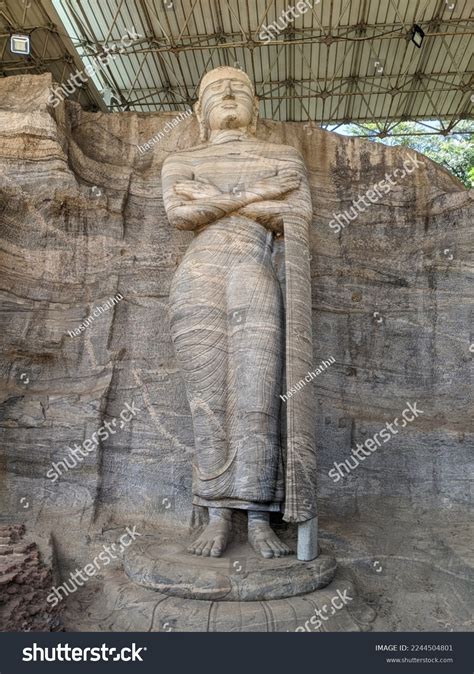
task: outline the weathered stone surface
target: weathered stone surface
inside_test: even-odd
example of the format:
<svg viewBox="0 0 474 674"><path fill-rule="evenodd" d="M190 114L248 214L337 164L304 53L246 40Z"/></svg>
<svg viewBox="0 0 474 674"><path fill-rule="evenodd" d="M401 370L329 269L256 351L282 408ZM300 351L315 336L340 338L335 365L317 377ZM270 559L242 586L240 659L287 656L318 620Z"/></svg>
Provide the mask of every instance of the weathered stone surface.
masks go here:
<svg viewBox="0 0 474 674"><path fill-rule="evenodd" d="M0 631L57 631L61 629L60 614L60 607L53 607L47 600L53 580L53 574L52 569L43 563L38 546L35 542L25 538L25 527L21 525L0 525Z"/></svg>
<svg viewBox="0 0 474 674"><path fill-rule="evenodd" d="M420 507L414 511L412 503L406 498L380 498L375 496L370 498L366 512L355 516L334 516L321 522L321 538L323 550L337 559L338 569L335 579L328 587L313 593L318 607L333 596L332 586L344 589L343 581L356 588L355 600L322 621L321 631L372 629L377 632L444 631L472 631L474 610L472 587L473 577L472 518L463 511L454 507L433 511ZM227 627L239 629L230 618L239 616L243 602L188 601L171 597L140 587L128 580L118 568L105 567L99 583L94 579L68 599L64 618L66 629L110 631L135 630L166 631L220 631ZM297 596L297 612L293 617L287 613L273 611L274 605L295 607L285 599L270 603L273 615L279 615L280 621L266 621L264 607L259 604L250 630L290 630L310 619L314 612L313 594L308 602ZM307 631L313 632L316 626L310 623ZM98 551L89 551L90 559Z"/></svg>
<svg viewBox="0 0 474 674"><path fill-rule="evenodd" d="M72 602L68 611L66 628L70 627L82 631L128 631L179 632L274 632L299 631L369 631L375 616L375 612L358 597L354 584L347 580L337 578L326 588L304 596L268 601L217 601L185 599L166 595L141 587L116 573L108 575L103 584L82 592ZM342 596L351 599L337 611L333 609L331 601L335 596L337 601ZM326 604L327 620L320 620L321 626L314 622L317 618L316 609L321 611Z"/></svg>
<svg viewBox="0 0 474 674"><path fill-rule="evenodd" d="M372 509L361 515L322 522L322 544L325 550L336 557L338 565L346 577L357 579L357 590L377 613L373 626L374 631L396 632L401 631L474 631L474 603L473 582L474 552L471 545L474 529L471 515L456 507L427 510L421 506L415 510L408 499L396 497L384 499L385 510L379 497L372 497L368 502Z"/></svg>
<svg viewBox="0 0 474 674"><path fill-rule="evenodd" d="M223 601L252 601L277 599L310 593L329 584L336 573L336 562L334 558L323 554L313 561L301 562L293 555L265 560L256 554L248 544L236 542L230 545L225 556L221 558L190 556L186 549L189 543L186 538L170 535L166 538L151 536L142 538L127 550L124 557L124 568L129 578L138 584L171 596L193 599Z"/></svg>
<svg viewBox="0 0 474 674"><path fill-rule="evenodd" d="M2 301L2 454L0 458L0 511L23 515L32 526L46 526L55 532L60 563L88 561L87 535L110 523L147 521L157 528L166 523L182 524L190 515L192 427L183 384L175 364L167 317L167 298L173 273L190 240L190 234L173 230L165 218L159 181L163 158L198 141L197 121L186 118L144 155L135 148L156 134L173 115L88 114L72 103L48 110L49 75L2 78L0 82L1 285ZM314 364L333 355L337 362L311 382L316 399L315 425L319 456L319 498L321 514L347 518L387 511L387 497L403 503L406 513L435 508L465 510L472 500L468 470L473 445L471 364L472 360L472 195L445 171L429 160L336 234L328 223L386 175L401 167L411 151L343 137L294 123L283 124L262 120L257 131L258 138L293 145L301 152L309 172L314 214L311 233ZM334 461L344 461L352 449L401 413L407 401L418 401L423 414L336 485L327 475ZM82 442L134 400L141 412L53 484L45 475L53 462L63 459L72 443ZM98 306L119 292L125 297L113 309L100 316L78 337L67 336Z"/></svg>

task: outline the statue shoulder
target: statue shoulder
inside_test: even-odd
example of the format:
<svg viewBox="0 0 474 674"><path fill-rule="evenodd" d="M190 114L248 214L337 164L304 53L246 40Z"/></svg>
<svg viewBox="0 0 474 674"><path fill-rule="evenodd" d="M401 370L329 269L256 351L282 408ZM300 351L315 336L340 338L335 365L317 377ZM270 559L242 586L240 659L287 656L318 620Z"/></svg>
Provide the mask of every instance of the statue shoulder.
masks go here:
<svg viewBox="0 0 474 674"><path fill-rule="evenodd" d="M299 162L304 164L303 156L300 151L296 148L294 146L280 143L264 142L263 145L264 151L266 151L273 156L277 155L282 159L286 159Z"/></svg>
<svg viewBox="0 0 474 674"><path fill-rule="evenodd" d="M180 163L191 164L198 159L200 155L204 153L205 150L209 151L209 144L205 143L198 145L170 153L165 159L163 163L163 166L167 164L174 163Z"/></svg>
<svg viewBox="0 0 474 674"><path fill-rule="evenodd" d="M163 169L178 165L187 165L191 166L193 158L189 150L181 150L178 152L173 152L168 155L164 160L162 166Z"/></svg>

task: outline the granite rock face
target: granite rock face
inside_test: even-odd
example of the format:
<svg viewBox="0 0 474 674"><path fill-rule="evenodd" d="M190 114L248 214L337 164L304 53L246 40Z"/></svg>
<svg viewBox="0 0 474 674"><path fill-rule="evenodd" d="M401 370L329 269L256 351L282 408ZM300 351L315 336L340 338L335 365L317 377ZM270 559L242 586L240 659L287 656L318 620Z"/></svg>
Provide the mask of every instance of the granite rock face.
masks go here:
<svg viewBox="0 0 474 674"><path fill-rule="evenodd" d="M52 110L47 103L51 82L49 75L10 77L0 80L1 362L3 384L1 401L0 510L54 532L59 561L84 555L87 534L113 523L186 524L191 513L191 474L193 439L190 413L170 338L167 301L172 276L193 235L170 226L163 208L160 176L163 159L198 142L197 121L185 116L145 153L142 146L177 116L168 114L88 113L69 102ZM471 500L467 467L473 440L471 368L474 355L472 324L472 195L441 167L416 154L422 164L403 178L395 174L415 152L348 138L296 123L284 124L262 120L257 131L258 138L294 146L302 153L309 175L314 214L311 233L314 365L333 356L335 362L312 381L317 411L314 420L319 456L319 501L322 514L350 514L373 506L373 496L399 498L416 507L465 507ZM336 484L327 474L334 464L348 459L351 450L400 415L410 401L423 412ZM388 175L394 182L389 191L374 199L336 233L335 218ZM79 336L69 336L89 317L93 317ZM69 449L76 444L84 451L73 459Z"/></svg>
<svg viewBox="0 0 474 674"><path fill-rule="evenodd" d="M53 580L53 570L42 561L40 551L36 542L25 539L25 527L21 525L4 526L0 524L0 631L57 631L61 629L60 614L60 606L53 607L47 600Z"/></svg>

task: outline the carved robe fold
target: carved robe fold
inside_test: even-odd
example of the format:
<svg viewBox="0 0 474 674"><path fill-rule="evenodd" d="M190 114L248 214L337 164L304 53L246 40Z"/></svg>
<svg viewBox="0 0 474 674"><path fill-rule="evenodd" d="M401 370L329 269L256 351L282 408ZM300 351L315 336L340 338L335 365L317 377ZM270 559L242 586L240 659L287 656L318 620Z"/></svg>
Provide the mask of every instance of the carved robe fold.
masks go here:
<svg viewBox="0 0 474 674"><path fill-rule="evenodd" d="M178 362L184 378L193 421L195 452L193 476L193 503L197 505L283 512L286 521L303 521L314 516L314 445L309 397L312 387L284 403L280 397L284 385L289 387L311 368L311 304L308 249L308 231L311 214L311 203L304 164L294 148L262 142L252 137L236 135L233 139L191 148L167 159L163 168L163 187L165 207L167 212L180 202L173 190L174 183L185 180L200 180L211 183L224 192L243 190L262 178L270 178L284 168L293 168L301 173L301 186L286 196L285 237L285 283L283 288L277 276L274 258L274 234L256 221L237 212L219 217L200 229L191 243L174 277L170 294L170 326ZM285 384L285 361L288 365Z"/></svg>

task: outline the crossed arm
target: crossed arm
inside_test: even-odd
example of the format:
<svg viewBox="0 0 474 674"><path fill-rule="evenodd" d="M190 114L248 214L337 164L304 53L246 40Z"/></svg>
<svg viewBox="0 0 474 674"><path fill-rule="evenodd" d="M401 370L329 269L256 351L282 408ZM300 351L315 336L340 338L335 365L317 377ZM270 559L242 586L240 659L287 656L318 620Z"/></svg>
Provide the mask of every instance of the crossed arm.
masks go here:
<svg viewBox="0 0 474 674"><path fill-rule="evenodd" d="M182 164L169 161L163 166L163 192L165 207L170 223L179 229L194 230L211 223L233 212L237 212L256 221L275 232L283 232L283 217L286 209L294 209L301 201L303 194L297 195L301 190L307 197L309 193L303 172L297 168L284 168L271 177L260 180L243 191L223 192L211 183L194 179L192 171Z"/></svg>

